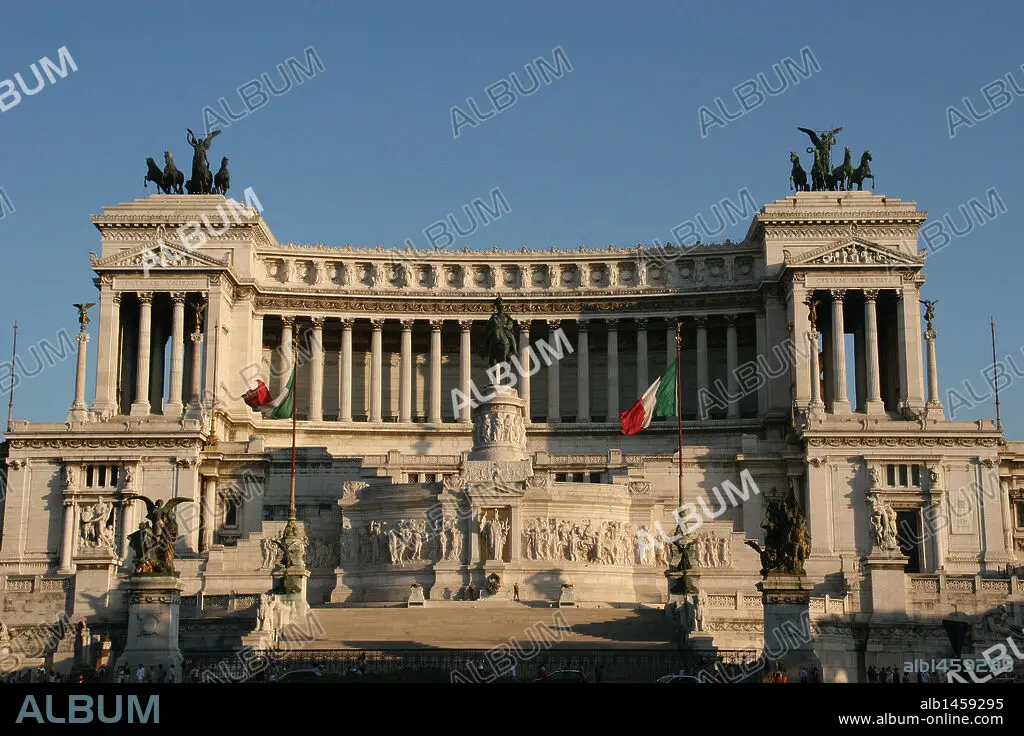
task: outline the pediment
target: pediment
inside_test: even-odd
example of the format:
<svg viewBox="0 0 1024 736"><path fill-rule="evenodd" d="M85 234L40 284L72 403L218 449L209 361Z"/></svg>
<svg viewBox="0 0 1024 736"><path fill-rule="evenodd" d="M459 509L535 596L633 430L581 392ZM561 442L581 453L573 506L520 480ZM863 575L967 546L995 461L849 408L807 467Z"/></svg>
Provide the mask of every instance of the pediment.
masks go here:
<svg viewBox="0 0 1024 736"><path fill-rule="evenodd" d="M784 262L787 266L880 266L892 266L921 267L925 261L924 256L909 256L892 248L859 238L853 237L840 240L794 257L789 250L783 250Z"/></svg>
<svg viewBox="0 0 1024 736"><path fill-rule="evenodd" d="M157 238L150 244L132 250L119 252L105 258L99 258L95 253L89 252L92 268L143 268L148 264L152 266L155 261L162 265L178 267L199 267L222 268L226 265L225 260L217 259L198 248L190 250L165 238L158 234Z"/></svg>

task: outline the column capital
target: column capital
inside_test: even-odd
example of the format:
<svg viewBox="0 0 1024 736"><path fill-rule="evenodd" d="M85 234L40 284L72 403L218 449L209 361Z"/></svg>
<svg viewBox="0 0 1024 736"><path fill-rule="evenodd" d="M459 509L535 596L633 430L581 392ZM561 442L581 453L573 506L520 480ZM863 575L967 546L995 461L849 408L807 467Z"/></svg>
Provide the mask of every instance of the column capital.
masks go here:
<svg viewBox="0 0 1024 736"><path fill-rule="evenodd" d="M198 344L203 342L204 337L202 332L196 332L191 333L191 338L192 342Z"/></svg>
<svg viewBox="0 0 1024 736"><path fill-rule="evenodd" d="M183 305L186 297L186 292L170 292L169 294L171 298L175 305L179 304Z"/></svg>
<svg viewBox="0 0 1024 736"><path fill-rule="evenodd" d="M528 337L530 332L530 329L532 324L532 320L528 319L521 321L518 325L518 330L521 336L524 335Z"/></svg>
<svg viewBox="0 0 1024 736"><path fill-rule="evenodd" d="M370 318L370 322L371 326L374 331L381 331L385 322L385 318Z"/></svg>
<svg viewBox="0 0 1024 736"><path fill-rule="evenodd" d="M291 315L282 315L280 318L283 325L287 327L294 327L296 320L295 316Z"/></svg>
<svg viewBox="0 0 1024 736"><path fill-rule="evenodd" d="M137 296L141 304L151 304L153 297L153 292L137 292Z"/></svg>
<svg viewBox="0 0 1024 736"><path fill-rule="evenodd" d="M578 319L577 322L578 331L583 332L588 332L590 324L590 320L584 319Z"/></svg>
<svg viewBox="0 0 1024 736"><path fill-rule="evenodd" d="M115 291L112 295L112 300L115 305L120 305L122 297L122 292Z"/></svg>
<svg viewBox="0 0 1024 736"><path fill-rule="evenodd" d="M649 322L648 318L638 318L634 320L636 326L638 330L646 330L648 326L648 322Z"/></svg>
<svg viewBox="0 0 1024 736"><path fill-rule="evenodd" d="M399 320L401 326L402 332L411 332L415 320L410 318L404 318Z"/></svg>
<svg viewBox="0 0 1024 736"><path fill-rule="evenodd" d="M432 332L441 332L445 319L434 319L430 319L429 322Z"/></svg>
<svg viewBox="0 0 1024 736"><path fill-rule="evenodd" d="M562 325L562 318L548 318L544 320L549 328L549 329L554 330L560 329Z"/></svg>
<svg viewBox="0 0 1024 736"><path fill-rule="evenodd" d="M831 289L829 291L830 295L835 302L841 302L844 300L847 289Z"/></svg>
<svg viewBox="0 0 1024 736"><path fill-rule="evenodd" d="M353 327L355 322L355 318L349 317L345 317L338 319L344 330L351 331Z"/></svg>
<svg viewBox="0 0 1024 736"><path fill-rule="evenodd" d="M929 341L933 341L937 338L937 334L933 329L929 328L924 331L923 336L925 340Z"/></svg>
<svg viewBox="0 0 1024 736"><path fill-rule="evenodd" d="M735 327L738 320L739 314L725 314L725 320L728 327L733 328Z"/></svg>
<svg viewBox="0 0 1024 736"><path fill-rule="evenodd" d="M618 331L618 324L619 320L616 318L609 318L605 320L607 327L608 331Z"/></svg>
<svg viewBox="0 0 1024 736"><path fill-rule="evenodd" d="M879 295L880 289L866 289L862 291L865 300L870 301L876 301Z"/></svg>
<svg viewBox="0 0 1024 736"><path fill-rule="evenodd" d="M311 322L314 329L322 329L325 321L325 317L319 316L317 317L312 317Z"/></svg>
<svg viewBox="0 0 1024 736"><path fill-rule="evenodd" d="M90 339L89 333L84 331L80 331L76 336L77 341L81 343L87 343Z"/></svg>
<svg viewBox="0 0 1024 736"><path fill-rule="evenodd" d="M463 332L468 332L471 330L474 320L470 319L466 319L462 320L459 320L460 330Z"/></svg>
<svg viewBox="0 0 1024 736"><path fill-rule="evenodd" d="M708 317L705 315L697 315L693 317L693 318L696 325L698 329L706 329L707 325Z"/></svg>

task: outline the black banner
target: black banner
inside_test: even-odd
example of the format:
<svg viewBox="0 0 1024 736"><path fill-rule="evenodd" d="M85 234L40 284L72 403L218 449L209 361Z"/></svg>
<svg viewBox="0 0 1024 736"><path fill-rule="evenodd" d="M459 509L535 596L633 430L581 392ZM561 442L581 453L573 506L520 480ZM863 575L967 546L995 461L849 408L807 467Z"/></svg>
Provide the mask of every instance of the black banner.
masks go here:
<svg viewBox="0 0 1024 736"><path fill-rule="evenodd" d="M410 683L398 691L369 683L337 682L333 683L179 684L156 686L112 685L0 685L0 726L5 734L34 729L54 733L70 728L80 733L130 726L136 729L192 729L197 733L224 728L281 727L305 730L336 723L339 729L373 721L385 729L421 729L437 717L438 705L454 695L469 697L452 711L473 720L496 716L483 710L496 694L479 691L455 693L441 684ZM868 725L962 725L1021 726L1019 688L997 683L974 687L910 684L895 688L872 684L824 685L783 687L755 684L690 684L700 692L668 693L651 685L597 684L606 691L604 700L595 698L594 684L573 683L575 687L523 687L519 686L560 684L549 682L494 683L500 689L513 689L501 720L539 725L536 714L544 712L542 721L555 725L604 728L610 712L645 722L660 713L671 721L674 710L682 717L712 716L719 707L724 717L756 720L769 713L787 713L812 706L816 724L861 727ZM644 700L630 699L624 689L645 688ZM381 709L377 704L393 703L393 709ZM557 710L549 714L547 703Z"/></svg>

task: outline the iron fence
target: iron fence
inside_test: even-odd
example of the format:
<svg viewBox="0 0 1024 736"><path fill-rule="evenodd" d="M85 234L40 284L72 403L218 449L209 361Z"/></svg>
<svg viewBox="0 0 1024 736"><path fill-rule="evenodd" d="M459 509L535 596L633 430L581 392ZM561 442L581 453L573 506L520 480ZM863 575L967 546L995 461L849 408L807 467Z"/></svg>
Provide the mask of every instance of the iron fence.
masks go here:
<svg viewBox="0 0 1024 736"><path fill-rule="evenodd" d="M511 679L511 663L515 663L515 681L533 681L543 666L549 673L561 670L581 670L590 681L623 682L653 682L663 675L685 673L695 675L701 672L724 681L759 680L762 672L759 650L709 650L547 649L535 644L533 648L465 649L323 650L278 650L261 653L233 651L221 652L186 652L186 673L201 681L237 681L259 679L272 671L280 674L293 670L315 669L332 678L353 678L365 675L415 678L429 673L447 682L454 676L457 681L506 681Z"/></svg>

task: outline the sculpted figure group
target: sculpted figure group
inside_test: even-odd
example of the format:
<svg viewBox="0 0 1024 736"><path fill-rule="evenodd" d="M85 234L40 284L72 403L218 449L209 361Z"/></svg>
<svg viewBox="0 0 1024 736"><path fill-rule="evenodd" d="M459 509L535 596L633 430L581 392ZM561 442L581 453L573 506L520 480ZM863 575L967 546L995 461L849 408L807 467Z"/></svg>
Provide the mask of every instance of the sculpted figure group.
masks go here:
<svg viewBox="0 0 1024 736"><path fill-rule="evenodd" d="M486 413L482 417L480 422L475 424L473 432L474 444L479 445L488 442L506 442L518 444L524 444L526 439L525 429L522 421L518 419L509 413L500 414L494 413Z"/></svg>
<svg viewBox="0 0 1024 736"><path fill-rule="evenodd" d="M900 549L898 540L897 519L896 513L892 506L884 502L875 494L870 494L867 499L871 507L871 519L874 543L879 549L887 551L895 551Z"/></svg>
<svg viewBox="0 0 1024 736"><path fill-rule="evenodd" d="M79 544L83 547L89 549L113 549L115 542L115 522L113 512L113 504L108 501L100 501L92 505L80 507L80 525Z"/></svg>
<svg viewBox="0 0 1024 736"><path fill-rule="evenodd" d="M426 520L408 520L402 519L395 523L383 521L372 521L358 534L357 551L359 561L368 564L403 564L424 559L428 537Z"/></svg>
<svg viewBox="0 0 1024 736"><path fill-rule="evenodd" d="M528 559L623 565L646 564L657 564L659 547L663 549L663 545L654 546L649 556L646 552L641 554L638 534L626 522L612 521L603 521L596 523L591 520L558 520L544 517L531 520L523 531L523 554Z"/></svg>

